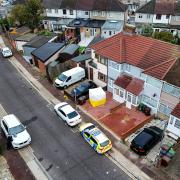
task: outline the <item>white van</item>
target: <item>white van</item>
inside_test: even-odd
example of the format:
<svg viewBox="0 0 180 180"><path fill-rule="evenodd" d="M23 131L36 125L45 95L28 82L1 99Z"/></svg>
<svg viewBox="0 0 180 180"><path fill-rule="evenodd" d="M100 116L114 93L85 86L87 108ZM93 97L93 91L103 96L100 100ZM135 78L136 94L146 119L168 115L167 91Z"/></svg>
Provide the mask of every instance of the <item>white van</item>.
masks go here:
<svg viewBox="0 0 180 180"><path fill-rule="evenodd" d="M74 67L76 68L73 68L62 73L57 77L55 81L55 85L56 87L67 88L67 86L68 86L79 81L84 79L85 77L85 70L83 68L79 67Z"/></svg>

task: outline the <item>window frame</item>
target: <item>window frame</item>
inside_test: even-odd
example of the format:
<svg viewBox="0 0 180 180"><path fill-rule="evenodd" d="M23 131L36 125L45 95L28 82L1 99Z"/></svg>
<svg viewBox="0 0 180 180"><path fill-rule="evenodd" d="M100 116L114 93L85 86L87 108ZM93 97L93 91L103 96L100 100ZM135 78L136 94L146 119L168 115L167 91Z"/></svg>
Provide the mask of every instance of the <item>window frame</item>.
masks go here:
<svg viewBox="0 0 180 180"><path fill-rule="evenodd" d="M107 83L107 76L104 74L100 72L98 72L98 80L103 81L101 82ZM101 77L102 77L102 78L101 79Z"/></svg>

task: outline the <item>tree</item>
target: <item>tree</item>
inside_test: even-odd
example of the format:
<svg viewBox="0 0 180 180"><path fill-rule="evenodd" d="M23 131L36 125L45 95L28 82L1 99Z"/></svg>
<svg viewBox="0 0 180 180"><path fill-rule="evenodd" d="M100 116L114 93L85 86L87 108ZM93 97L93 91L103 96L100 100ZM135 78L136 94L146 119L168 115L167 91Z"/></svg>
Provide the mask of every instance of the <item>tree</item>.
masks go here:
<svg viewBox="0 0 180 180"><path fill-rule="evenodd" d="M38 28L42 19L42 16L41 16L43 12L43 10L42 1L40 0L27 0L25 4L26 16L26 21L29 27L33 30L36 28Z"/></svg>
<svg viewBox="0 0 180 180"><path fill-rule="evenodd" d="M26 15L26 10L25 5L17 4L19 5L14 6L11 11L11 17L17 21L15 22L17 22L21 25L27 24L26 23L26 18L27 20Z"/></svg>
<svg viewBox="0 0 180 180"><path fill-rule="evenodd" d="M156 39L160 39L160 40L172 43L174 40L173 34L170 32L163 31L161 32L155 32L153 35L154 38Z"/></svg>
<svg viewBox="0 0 180 180"><path fill-rule="evenodd" d="M143 28L142 29L141 33L142 35L147 37L151 37L153 33L153 29L151 25L145 25L141 27Z"/></svg>

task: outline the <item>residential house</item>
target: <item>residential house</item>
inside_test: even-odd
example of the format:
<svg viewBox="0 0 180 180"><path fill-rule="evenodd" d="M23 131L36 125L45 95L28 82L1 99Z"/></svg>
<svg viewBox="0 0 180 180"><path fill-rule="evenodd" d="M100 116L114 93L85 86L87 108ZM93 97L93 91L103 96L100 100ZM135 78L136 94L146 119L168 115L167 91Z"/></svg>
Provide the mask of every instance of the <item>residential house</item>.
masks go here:
<svg viewBox="0 0 180 180"><path fill-rule="evenodd" d="M45 44L45 43L53 41L56 37L57 36L53 37L55 36L49 36L39 35L37 36L33 39L22 46L23 50L23 56L26 61L30 63L34 63L32 61L32 57L31 52Z"/></svg>
<svg viewBox="0 0 180 180"><path fill-rule="evenodd" d="M19 51L23 51L23 45L24 45L29 42L37 36L37 34L32 33L29 33L22 35L16 38L15 37L15 41L16 49Z"/></svg>
<svg viewBox="0 0 180 180"><path fill-rule="evenodd" d="M38 48L31 52L33 61L33 64L38 68L41 73L46 73L46 67L49 63L58 59L59 58L59 54L63 47L64 47L64 43L57 43L51 42L47 42L47 43Z"/></svg>
<svg viewBox="0 0 180 180"><path fill-rule="evenodd" d="M124 23L124 21L118 21L112 20L110 21L106 21L103 25L101 29L101 35L104 39L105 38L111 37L111 36L123 31Z"/></svg>
<svg viewBox="0 0 180 180"><path fill-rule="evenodd" d="M166 129L168 133L168 135L172 137L177 140L178 139L180 138L180 103L178 103L171 113L169 119L167 127L167 129Z"/></svg>
<svg viewBox="0 0 180 180"><path fill-rule="evenodd" d="M140 26L144 24L151 24L153 27L154 31L168 31L172 32L176 31L179 32L180 28L180 3L179 1L171 0L151 0L144 5L139 8L136 12L135 19L136 26Z"/></svg>
<svg viewBox="0 0 180 180"><path fill-rule="evenodd" d="M150 107L153 114L156 114L159 110L162 88L165 83L165 78L166 74L170 71L179 60L177 58L177 54L179 51L179 47L171 44L150 38L145 37L133 34L124 33L120 33L107 39L101 41L91 46L92 50L92 56L93 62L89 63L88 67L89 71L89 78L99 85L103 87L107 86L107 90L113 94L113 98L117 101L121 103L125 103L128 108L135 107L142 103ZM179 93L180 93L179 87L176 87Z"/></svg>

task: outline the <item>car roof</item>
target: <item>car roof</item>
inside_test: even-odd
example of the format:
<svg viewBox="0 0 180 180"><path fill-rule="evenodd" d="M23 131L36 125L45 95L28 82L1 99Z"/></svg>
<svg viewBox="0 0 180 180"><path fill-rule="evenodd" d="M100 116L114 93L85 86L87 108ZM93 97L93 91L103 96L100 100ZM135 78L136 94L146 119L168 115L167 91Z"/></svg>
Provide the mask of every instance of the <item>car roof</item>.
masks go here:
<svg viewBox="0 0 180 180"><path fill-rule="evenodd" d="M17 126L21 124L18 118L13 114L10 114L3 117L3 118L6 123L8 127L9 128Z"/></svg>
<svg viewBox="0 0 180 180"><path fill-rule="evenodd" d="M93 128L95 129L90 130L90 134L100 143L104 142L104 141L108 140L107 136L101 131L97 128Z"/></svg>
<svg viewBox="0 0 180 180"><path fill-rule="evenodd" d="M67 104L65 105L60 109L62 110L67 114L71 113L72 112L76 110L71 106L72 105Z"/></svg>
<svg viewBox="0 0 180 180"><path fill-rule="evenodd" d="M11 50L7 47L3 47L2 49L3 51L6 50Z"/></svg>

